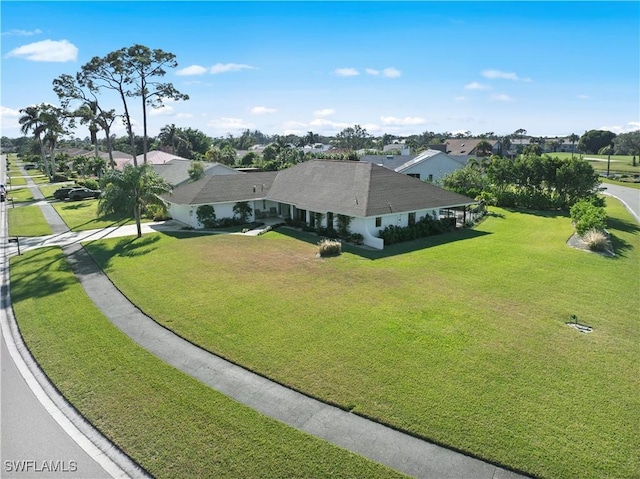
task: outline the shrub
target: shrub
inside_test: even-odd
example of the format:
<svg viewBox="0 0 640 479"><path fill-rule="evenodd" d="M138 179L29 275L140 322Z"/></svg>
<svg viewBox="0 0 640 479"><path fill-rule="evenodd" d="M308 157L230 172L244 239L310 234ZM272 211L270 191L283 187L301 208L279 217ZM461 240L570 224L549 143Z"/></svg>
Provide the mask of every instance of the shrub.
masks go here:
<svg viewBox="0 0 640 479"><path fill-rule="evenodd" d="M600 231L604 230L607 217L605 207L599 206L588 200L580 200L571 207L570 214L575 226L576 232L581 236L585 235L586 232L593 229Z"/></svg>
<svg viewBox="0 0 640 479"><path fill-rule="evenodd" d="M162 205L150 204L145 206L144 215L149 218L155 221L163 221L169 219L168 212L166 207Z"/></svg>
<svg viewBox="0 0 640 479"><path fill-rule="evenodd" d="M68 177L66 175L58 173L57 173L53 175L52 182L63 182L68 181Z"/></svg>
<svg viewBox="0 0 640 479"><path fill-rule="evenodd" d="M591 229L586 232L582 237L582 239L588 246L592 251L606 251L608 248L608 239L606 235L601 231L595 229Z"/></svg>
<svg viewBox="0 0 640 479"><path fill-rule="evenodd" d="M354 244L358 245L362 245L364 242L364 238L362 234L358 233L353 233L349 235L348 241Z"/></svg>
<svg viewBox="0 0 640 479"><path fill-rule="evenodd" d="M203 224L205 228L214 228L216 225L216 216L214 207L210 205L202 205L197 208L196 213L198 221Z"/></svg>
<svg viewBox="0 0 640 479"><path fill-rule="evenodd" d="M92 179L85 179L87 180L82 180L78 181L78 184L81 184L87 188L95 190L99 189L99 185L97 181Z"/></svg>
<svg viewBox="0 0 640 479"><path fill-rule="evenodd" d="M323 239L318 243L319 247L319 254L321 257L334 256L341 254L341 242L335 240L327 239Z"/></svg>

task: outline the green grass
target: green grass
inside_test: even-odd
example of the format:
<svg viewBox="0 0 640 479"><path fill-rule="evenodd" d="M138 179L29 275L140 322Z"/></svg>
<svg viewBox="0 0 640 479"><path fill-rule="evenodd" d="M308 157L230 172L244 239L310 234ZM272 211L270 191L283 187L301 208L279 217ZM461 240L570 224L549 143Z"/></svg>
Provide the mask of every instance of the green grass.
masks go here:
<svg viewBox="0 0 640 479"><path fill-rule="evenodd" d="M11 260L11 295L21 331L31 351L56 386L77 409L115 443L157 478L215 477L219 478L284 477L372 477L389 478L401 476L386 468L270 419L232 400L173 368L139 347L103 317L86 295L71 272L60 250L54 248L33 251Z"/></svg>
<svg viewBox="0 0 640 479"><path fill-rule="evenodd" d="M8 208L8 214L9 236L41 236L53 233L45 218L39 206L25 206L18 208Z"/></svg>
<svg viewBox="0 0 640 479"><path fill-rule="evenodd" d="M172 237L162 235L152 244L120 239L90 244L90 251L121 290L160 323L212 351L295 388L418 435L537 476L553 478L631 478L640 476L638 432L640 403L638 328L640 273L638 253L640 230L619 202L606 199L617 256L612 259L570 248L565 244L572 231L570 219L562 214L498 210L474 229L392 247L382 253L361 255L348 252L331 259L316 259L317 244L290 237L285 229L256 238L236 236ZM573 313L595 331L583 335L564 324Z"/></svg>
<svg viewBox="0 0 640 479"><path fill-rule="evenodd" d="M18 186L22 186L26 185L26 181L24 177L20 176L15 176L11 175L7 180L7 184L13 186L13 187Z"/></svg>
<svg viewBox="0 0 640 479"><path fill-rule="evenodd" d="M610 172L613 173L640 174L640 157L636 157L636 166L632 167L632 156L618 155L611 155ZM597 172L606 172L607 168L607 161L593 161L587 160ZM556 156L565 159L571 158L572 153L562 152L555 153L549 153L550 156ZM602 160L607 160L607 155L601 155L583 154L581 158L596 158ZM580 158L580 154L574 153L574 157Z"/></svg>
<svg viewBox="0 0 640 479"><path fill-rule="evenodd" d="M18 189L13 189L8 192L8 197L13 199L15 203L34 201L34 197L32 192L30 188L20 188Z"/></svg>
<svg viewBox="0 0 640 479"><path fill-rule="evenodd" d="M98 199L87 199L89 200L56 202L51 204L57 211L71 230L76 231L88 230L128 224L135 224L135 220L131 218L127 218L120 215L108 215L97 217L97 211ZM143 223L150 220L143 219Z"/></svg>
<svg viewBox="0 0 640 479"><path fill-rule="evenodd" d="M636 189L640 189L640 183L627 182L619 181L607 178L602 178L602 182L616 185L623 186Z"/></svg>

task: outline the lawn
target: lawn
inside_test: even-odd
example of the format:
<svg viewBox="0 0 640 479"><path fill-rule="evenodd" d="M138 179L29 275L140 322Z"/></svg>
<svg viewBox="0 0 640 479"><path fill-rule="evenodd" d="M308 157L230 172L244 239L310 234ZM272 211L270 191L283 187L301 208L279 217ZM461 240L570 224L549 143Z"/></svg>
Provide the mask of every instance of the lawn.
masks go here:
<svg viewBox="0 0 640 479"><path fill-rule="evenodd" d="M18 189L13 189L8 192L8 197L13 199L15 203L34 201L34 197L32 192L30 188L20 188Z"/></svg>
<svg viewBox="0 0 640 479"><path fill-rule="evenodd" d="M8 211L9 236L43 236L53 233L39 206L24 206L19 208L9 208Z"/></svg>
<svg viewBox="0 0 640 479"><path fill-rule="evenodd" d="M497 210L474 229L396 246L382 253L362 255L349 252L332 259L316 259L317 245L277 231L259 237L215 236L185 238L161 235L151 248L136 250L136 241L110 240L87 246L117 286L145 312L191 341L260 373L319 398L434 441L543 478L631 478L640 476L639 416L640 404L638 329L640 274L638 250L640 230L619 202L607 198L611 232L618 255L611 259L565 246L572 229L568 216L561 214ZM583 335L565 324L573 313L595 331Z"/></svg>
<svg viewBox="0 0 640 479"><path fill-rule="evenodd" d="M618 155L611 155L610 173L640 174L640 158L636 156L636 166L633 167L632 156ZM600 161L587 160L597 172L606 172L607 168L607 155L601 155L583 154L581 158L588 159L596 159ZM562 152L555 153L547 153L551 156L556 156L563 159L571 158L572 153ZM578 153L574 153L574 157L579 158L581 157Z"/></svg>
<svg viewBox="0 0 640 479"><path fill-rule="evenodd" d="M120 215L108 215L97 217L97 210L98 200L94 199L77 201L63 201L51 203L68 226L73 231L79 231L95 229L99 229L112 226L118 226L128 224L135 224L135 220L131 218L127 218ZM143 222L151 221L143 218Z"/></svg>
<svg viewBox="0 0 640 479"><path fill-rule="evenodd" d="M11 296L21 331L31 351L47 374L70 402L92 423L154 476L160 478L214 477L218 478L279 477L404 477L387 468L270 419L232 400L168 365L138 346L115 327L96 309L71 272L60 250L53 248L33 251L11 260Z"/></svg>
<svg viewBox="0 0 640 479"><path fill-rule="evenodd" d="M7 185L14 187L17 186L22 186L26 185L26 181L24 177L20 176L10 176L7 180Z"/></svg>
<svg viewBox="0 0 640 479"><path fill-rule="evenodd" d="M623 186L636 189L640 189L640 183L629 182L619 181L608 178L603 178L600 180L604 183L607 183L616 185Z"/></svg>

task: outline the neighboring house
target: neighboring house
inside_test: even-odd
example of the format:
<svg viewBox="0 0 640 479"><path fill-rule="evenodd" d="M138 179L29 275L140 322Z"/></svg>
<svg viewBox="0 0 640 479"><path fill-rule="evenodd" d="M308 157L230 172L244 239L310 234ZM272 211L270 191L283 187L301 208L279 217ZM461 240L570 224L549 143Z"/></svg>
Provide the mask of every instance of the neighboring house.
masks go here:
<svg viewBox="0 0 640 479"><path fill-rule="evenodd" d="M400 155L411 155L411 148L407 146L403 143L391 143L393 144L384 145L383 148L383 152L399 152Z"/></svg>
<svg viewBox="0 0 640 479"><path fill-rule="evenodd" d="M181 184L186 183L190 180L189 174L189 170L191 166L192 160L174 158L163 164L153 164L152 166L155 172L174 187L180 186ZM241 172L220 163L213 163L203 162L204 166L204 172L205 176L224 175L232 175L241 174Z"/></svg>
<svg viewBox="0 0 640 479"><path fill-rule="evenodd" d="M476 203L474 200L371 163L350 161L310 160L287 169L273 172L208 177L195 182L182 185L163 197L170 205L170 213L173 218L195 228L201 228L196 212L200 205L213 205L218 218L233 216L233 206L239 201L247 201L253 210L252 219L259 219L266 216L295 219L313 226L337 227L337 215L345 215L352 218L349 228L352 233L362 234L366 245L379 249L383 249L384 243L378 236L380 231L389 225L404 226L411 225L428 215L438 218L444 210L461 209ZM322 215L321 223L316 225L317 214Z"/></svg>
<svg viewBox="0 0 640 479"><path fill-rule="evenodd" d="M447 139L445 143L446 145L446 154L459 160L464 162L465 165L471 157L478 157L477 146L480 142L485 141L489 142L492 146L492 149L489 155L496 154L500 154L501 152L502 145L500 141L488 139L473 139L466 138L462 139Z"/></svg>
<svg viewBox="0 0 640 479"><path fill-rule="evenodd" d="M367 155L360 158L360 161L364 161L376 164L415 178L432 182L439 182L445 175L450 173L465 166L467 160L461 160L457 157L453 157L441 151L429 149L422 152L418 155L411 155L407 156L397 155L393 156L389 155Z"/></svg>
<svg viewBox="0 0 640 479"><path fill-rule="evenodd" d="M158 150L147 151L147 163L155 165L166 163L174 159L190 161L187 159L165 151ZM135 164L131 155L128 155L124 158L115 159L116 165L116 169L121 170L128 164ZM138 167L144 163L144 154L136 155L136 160Z"/></svg>

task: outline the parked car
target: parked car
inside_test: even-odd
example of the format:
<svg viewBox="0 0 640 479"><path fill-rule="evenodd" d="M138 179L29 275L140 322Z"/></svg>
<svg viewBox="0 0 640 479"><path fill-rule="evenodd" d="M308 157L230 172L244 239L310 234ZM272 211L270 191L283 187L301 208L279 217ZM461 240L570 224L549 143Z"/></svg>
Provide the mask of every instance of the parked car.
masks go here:
<svg viewBox="0 0 640 479"><path fill-rule="evenodd" d="M89 198L99 198L101 194L101 190L94 190L87 188L82 187L80 188L75 188L71 190L68 194L69 200L73 201L78 200Z"/></svg>
<svg viewBox="0 0 640 479"><path fill-rule="evenodd" d="M6 189L5 185L0 183L0 202L4 202L6 199Z"/></svg>
<svg viewBox="0 0 640 479"><path fill-rule="evenodd" d="M53 194L53 197L60 200L63 200L69 197L69 192L74 189L79 188L77 187L65 187L57 189Z"/></svg>

